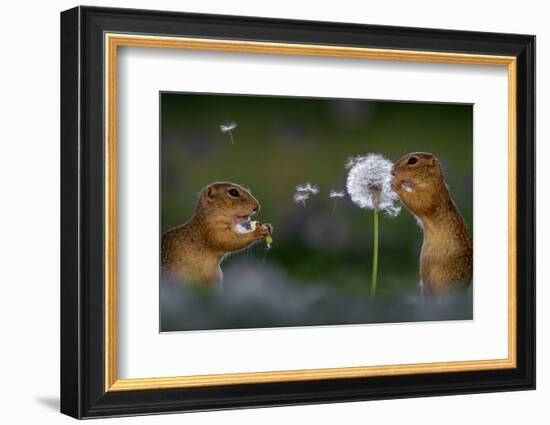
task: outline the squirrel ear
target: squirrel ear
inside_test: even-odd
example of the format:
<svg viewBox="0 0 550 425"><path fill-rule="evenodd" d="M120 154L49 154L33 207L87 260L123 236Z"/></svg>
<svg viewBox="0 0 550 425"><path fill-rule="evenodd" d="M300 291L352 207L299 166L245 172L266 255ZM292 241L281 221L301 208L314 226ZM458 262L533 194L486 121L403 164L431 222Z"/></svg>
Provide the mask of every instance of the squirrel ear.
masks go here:
<svg viewBox="0 0 550 425"><path fill-rule="evenodd" d="M214 187L212 186L210 186L206 188L205 193L207 199L210 200L214 199L216 192Z"/></svg>

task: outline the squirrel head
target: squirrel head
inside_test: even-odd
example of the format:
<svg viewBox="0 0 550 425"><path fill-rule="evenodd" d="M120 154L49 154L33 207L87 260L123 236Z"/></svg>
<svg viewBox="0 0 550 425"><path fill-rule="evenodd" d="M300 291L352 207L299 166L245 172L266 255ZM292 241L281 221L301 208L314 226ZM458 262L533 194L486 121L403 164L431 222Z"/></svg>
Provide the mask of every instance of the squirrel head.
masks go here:
<svg viewBox="0 0 550 425"><path fill-rule="evenodd" d="M412 213L419 217L428 215L435 210L435 209L442 200L441 196L448 193L440 162L434 155L429 153L416 152L407 154L397 161L395 163L392 169L392 189L400 196L401 200Z"/></svg>
<svg viewBox="0 0 550 425"><path fill-rule="evenodd" d="M205 218L209 218L229 224L236 224L247 220L254 214L260 210L260 204L252 195L249 191L237 184L229 182L216 182L205 187L200 194L195 213Z"/></svg>

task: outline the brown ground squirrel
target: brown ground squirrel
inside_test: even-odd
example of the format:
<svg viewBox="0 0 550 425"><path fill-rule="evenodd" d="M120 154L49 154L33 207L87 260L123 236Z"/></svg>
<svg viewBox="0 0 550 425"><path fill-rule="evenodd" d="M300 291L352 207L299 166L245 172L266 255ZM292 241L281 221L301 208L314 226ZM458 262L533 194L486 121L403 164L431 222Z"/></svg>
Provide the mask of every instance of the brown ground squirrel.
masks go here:
<svg viewBox="0 0 550 425"><path fill-rule="evenodd" d="M246 248L254 242L265 238L272 233L272 226L268 224L251 226L250 217L260 210L260 205L250 192L237 184L228 182L217 182L207 186L201 192L192 217L184 224L171 229L162 235L161 252L162 274L174 277L186 283L202 286L216 286L220 284L223 276L219 265L226 254Z"/></svg>
<svg viewBox="0 0 550 425"><path fill-rule="evenodd" d="M400 197L404 204L417 219L423 228L424 238L420 260L420 272L424 291L428 293L444 293L450 289L468 287L472 279L473 255L472 242L464 220L454 202L445 181L439 160L434 155L427 153L410 153L398 160L394 165L392 171L392 187Z"/></svg>

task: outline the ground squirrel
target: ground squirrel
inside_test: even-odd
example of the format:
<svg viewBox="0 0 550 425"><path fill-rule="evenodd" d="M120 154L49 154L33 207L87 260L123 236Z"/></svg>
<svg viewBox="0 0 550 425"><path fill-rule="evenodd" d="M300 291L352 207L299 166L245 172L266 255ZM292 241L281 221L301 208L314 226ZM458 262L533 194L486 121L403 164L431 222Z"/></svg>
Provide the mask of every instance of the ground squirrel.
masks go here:
<svg viewBox="0 0 550 425"><path fill-rule="evenodd" d="M424 237L420 260L420 272L424 291L428 293L444 293L453 288L467 288L471 282L473 262L472 256L473 252L471 239L464 220L450 195L448 187L445 181L439 160L434 155L427 153L410 153L398 160L394 165L392 171L392 187L400 197L403 203L417 219L423 229Z"/></svg>
<svg viewBox="0 0 550 425"><path fill-rule="evenodd" d="M271 224L264 224L250 227L250 217L260 210L260 205L250 192L237 184L228 182L219 182L208 185L201 191L192 217L184 224L169 230L162 235L161 249L162 275L174 277L186 283L202 286L216 286L220 284L223 276L219 265L226 254L246 248L256 241L266 238L273 230ZM248 224L248 230L243 228Z"/></svg>

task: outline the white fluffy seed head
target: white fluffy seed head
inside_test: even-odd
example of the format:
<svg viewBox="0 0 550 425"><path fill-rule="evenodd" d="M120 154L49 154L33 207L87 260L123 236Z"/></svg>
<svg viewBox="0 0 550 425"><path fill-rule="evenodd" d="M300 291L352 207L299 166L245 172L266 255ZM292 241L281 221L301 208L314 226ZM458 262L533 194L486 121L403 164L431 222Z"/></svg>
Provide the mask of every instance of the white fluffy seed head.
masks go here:
<svg viewBox="0 0 550 425"><path fill-rule="evenodd" d="M221 132L224 133L229 132L235 129L237 125L235 122L226 122L228 123L221 124L219 127Z"/></svg>
<svg viewBox="0 0 550 425"><path fill-rule="evenodd" d="M393 217L398 215L401 209L399 202L399 196L392 190L391 185L392 176L391 175L393 163L379 154L366 154L368 155L352 157L348 160L346 166L349 170L346 183L346 189L352 201L357 205L362 208L382 211Z"/></svg>

